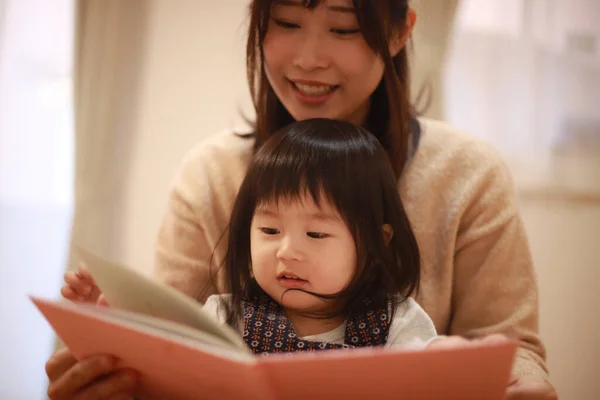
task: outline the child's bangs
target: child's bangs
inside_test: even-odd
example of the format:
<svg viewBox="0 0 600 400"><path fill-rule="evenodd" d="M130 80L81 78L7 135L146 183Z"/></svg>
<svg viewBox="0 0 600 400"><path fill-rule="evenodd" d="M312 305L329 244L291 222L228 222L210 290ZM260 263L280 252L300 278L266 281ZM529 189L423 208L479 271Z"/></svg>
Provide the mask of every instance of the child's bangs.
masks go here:
<svg viewBox="0 0 600 400"><path fill-rule="evenodd" d="M286 128L276 135L276 139L263 146L256 154L253 167L248 177L250 201L254 207L263 205L276 206L283 202L311 200L321 209L325 201L335 209L346 222L358 220L352 216L359 215L362 205L371 196L377 196L378 186L377 175L372 172L373 168L372 161L378 145L376 138L352 124L324 119L314 119L296 123L291 129ZM365 193L357 193L356 187L373 188Z"/></svg>
<svg viewBox="0 0 600 400"><path fill-rule="evenodd" d="M309 199L313 201L317 207L321 207L323 201L329 202L332 206L337 207L338 203L333 195L335 189L332 187L331 180L327 179L326 174L319 172L318 166L302 165L303 166L290 164L286 165L266 165L262 174L256 176L254 196L256 206L271 206L276 207L281 204L296 202L303 202Z"/></svg>

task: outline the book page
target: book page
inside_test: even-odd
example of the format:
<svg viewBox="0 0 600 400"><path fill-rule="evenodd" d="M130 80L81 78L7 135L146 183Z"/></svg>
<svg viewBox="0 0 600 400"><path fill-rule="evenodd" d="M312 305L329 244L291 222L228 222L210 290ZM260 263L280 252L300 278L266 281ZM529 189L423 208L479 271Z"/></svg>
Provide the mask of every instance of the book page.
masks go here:
<svg viewBox="0 0 600 400"><path fill-rule="evenodd" d="M175 330L181 333L180 329L184 328L196 334L197 338L188 337L151 327L146 324L137 324L134 320L120 317L127 313L120 310L62 301L48 300L32 297L32 301L48 321L54 330L77 359L84 359L93 355L106 354L115 356L120 362L120 366L132 368L138 372L140 379L136 396L145 399L164 399L181 400L212 399L219 400L224 398L256 400L269 398L267 389L256 368L256 358L251 354L244 353L237 350L220 348L195 339L212 337L199 331L174 323Z"/></svg>
<svg viewBox="0 0 600 400"><path fill-rule="evenodd" d="M506 343L453 349L411 350L368 348L345 350L332 350L325 353L306 353L292 357L275 355L260 359L260 367L272 384L274 397L288 400L350 398L362 399L459 400L504 400L515 352L518 345L515 341ZM296 384L299 382L310 382L310 384Z"/></svg>
<svg viewBox="0 0 600 400"><path fill-rule="evenodd" d="M91 273L110 306L113 307L177 322L197 329L227 342L243 351L249 351L240 334L227 325L220 324L215 318L202 310L202 305L193 299L173 288L135 270L103 259L77 246L76 251Z"/></svg>
<svg viewBox="0 0 600 400"><path fill-rule="evenodd" d="M236 346L213 335L182 324L159 318L115 308L97 306L91 304L75 303L64 300L52 300L31 296L31 300L38 306L51 307L58 308L70 314L85 315L102 321L109 324L113 324L162 338L188 346L200 349L206 352L229 359L242 362L252 360L253 356L251 352L240 351Z"/></svg>

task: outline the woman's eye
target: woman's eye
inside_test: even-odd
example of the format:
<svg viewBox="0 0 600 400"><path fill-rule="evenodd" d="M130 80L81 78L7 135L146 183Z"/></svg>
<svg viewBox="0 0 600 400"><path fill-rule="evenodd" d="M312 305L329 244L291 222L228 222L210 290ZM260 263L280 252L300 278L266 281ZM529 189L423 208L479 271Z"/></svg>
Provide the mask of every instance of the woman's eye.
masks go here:
<svg viewBox="0 0 600 400"><path fill-rule="evenodd" d="M327 237L330 236L324 233L316 232L308 232L307 235L308 236L312 238L318 239L322 239Z"/></svg>
<svg viewBox="0 0 600 400"><path fill-rule="evenodd" d="M290 29L295 29L301 27L297 24L296 24L284 21L282 20L274 19L272 20L276 23L275 24L283 28Z"/></svg>
<svg viewBox="0 0 600 400"><path fill-rule="evenodd" d="M350 35L355 34L360 32L360 29L356 28L358 29L332 29L332 32L341 35Z"/></svg>
<svg viewBox="0 0 600 400"><path fill-rule="evenodd" d="M279 230L272 228L268 228L264 227L259 229L265 234L270 235L275 235L279 233L280 233Z"/></svg>

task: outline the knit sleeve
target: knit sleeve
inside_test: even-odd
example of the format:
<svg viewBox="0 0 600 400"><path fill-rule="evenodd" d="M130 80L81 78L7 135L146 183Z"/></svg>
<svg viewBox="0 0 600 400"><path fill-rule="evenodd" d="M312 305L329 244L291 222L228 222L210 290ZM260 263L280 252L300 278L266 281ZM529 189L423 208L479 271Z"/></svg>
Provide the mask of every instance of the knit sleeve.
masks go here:
<svg viewBox="0 0 600 400"><path fill-rule="evenodd" d="M190 151L182 163L177 173L169 195L167 209L159 228L157 239L153 275L159 280L204 303L209 296L222 292L222 277L220 273L224 259L227 242L227 227L235 198L251 157L252 142L240 138L230 133L209 138Z"/></svg>
<svg viewBox="0 0 600 400"><path fill-rule="evenodd" d="M190 199L195 194L200 195L198 188L202 187L202 175L197 173L193 180L191 175L193 167L188 163L183 166L178 175L169 195L167 208L159 229L156 246L155 261L153 275L161 281L202 302L211 295L217 293L216 285L211 281L210 266L212 247L206 231L202 224L202 220L196 212L193 203L197 203L199 199Z"/></svg>
<svg viewBox="0 0 600 400"><path fill-rule="evenodd" d="M514 373L522 378L548 382L548 378L545 363L545 350L538 334L538 293L535 273L524 227L518 211L516 195L508 169L495 153L489 152L480 160L476 160L476 165L485 167L472 170L470 184L464 193L469 200L465 203L457 233L455 253L452 312L449 334L472 337L501 332L521 342L514 366Z"/></svg>

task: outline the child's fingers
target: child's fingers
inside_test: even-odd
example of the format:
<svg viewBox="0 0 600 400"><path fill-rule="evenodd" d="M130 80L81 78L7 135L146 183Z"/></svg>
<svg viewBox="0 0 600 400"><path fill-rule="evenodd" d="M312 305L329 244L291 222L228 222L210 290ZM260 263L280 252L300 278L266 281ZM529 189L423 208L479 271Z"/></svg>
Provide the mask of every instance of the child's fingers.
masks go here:
<svg viewBox="0 0 600 400"><path fill-rule="evenodd" d="M64 285L61 289L61 295L66 299L73 301L83 301L83 297L74 291L72 287L68 285Z"/></svg>
<svg viewBox="0 0 600 400"><path fill-rule="evenodd" d="M73 290L75 292L79 295L84 296L89 295L93 289L93 282L91 282L86 279L81 277L77 272L71 271L67 271L64 275L64 280Z"/></svg>
<svg viewBox="0 0 600 400"><path fill-rule="evenodd" d="M481 343L486 344L492 345L493 344L503 344L511 340L510 339L509 337L503 334L497 333L493 334L490 334L486 336L481 338Z"/></svg>
<svg viewBox="0 0 600 400"><path fill-rule="evenodd" d="M87 302L95 303L100 295L100 291L86 266L80 262L76 271L67 271L64 275L64 280L66 284L61 290L61 294L67 299L74 301Z"/></svg>
<svg viewBox="0 0 600 400"><path fill-rule="evenodd" d="M98 306L107 307L109 306L108 302L103 294L101 294L98 299L96 303Z"/></svg>
<svg viewBox="0 0 600 400"><path fill-rule="evenodd" d="M88 268L84 263L80 262L77 267L77 271L82 277L91 282L95 285L95 281Z"/></svg>
<svg viewBox="0 0 600 400"><path fill-rule="evenodd" d="M432 340L427 347L429 349L435 349L440 350L460 348L469 346L471 343L468 339L458 336L445 336Z"/></svg>

